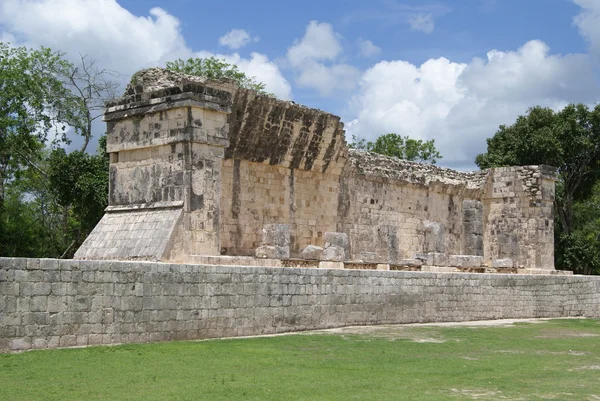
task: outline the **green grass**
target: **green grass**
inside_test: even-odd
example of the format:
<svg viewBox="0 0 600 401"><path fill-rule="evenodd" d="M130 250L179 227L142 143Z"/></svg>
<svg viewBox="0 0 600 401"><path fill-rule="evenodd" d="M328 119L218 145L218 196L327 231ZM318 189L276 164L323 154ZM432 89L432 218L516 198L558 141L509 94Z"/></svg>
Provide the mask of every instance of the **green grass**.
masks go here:
<svg viewBox="0 0 600 401"><path fill-rule="evenodd" d="M600 400L600 320L552 320L534 324L523 323L508 327L381 327L358 334L355 330L343 330L335 334L303 334L262 338L150 344L41 351L0 355L0 400L335 400L548 400Z"/></svg>

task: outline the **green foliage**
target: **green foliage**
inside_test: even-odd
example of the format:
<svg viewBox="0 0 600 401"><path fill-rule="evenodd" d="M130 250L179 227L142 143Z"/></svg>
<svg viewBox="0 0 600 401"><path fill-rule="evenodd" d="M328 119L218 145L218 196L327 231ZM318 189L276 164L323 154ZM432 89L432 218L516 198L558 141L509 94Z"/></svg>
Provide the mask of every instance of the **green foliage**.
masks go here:
<svg viewBox="0 0 600 401"><path fill-rule="evenodd" d="M82 152L67 153L59 146L70 141L67 137L68 127L72 127L75 133L84 137L84 149L91 136L91 122L96 117L92 112L99 104L97 100L113 86L102 78L105 71L93 69L93 63L82 57L82 66L76 67L62 58L62 54L46 48L35 50L19 47L14 48L0 42L0 256L63 257L72 253L99 219L106 204L108 173L108 163L104 154L92 156Z"/></svg>
<svg viewBox="0 0 600 401"><path fill-rule="evenodd" d="M600 274L600 181L593 186L591 195L584 200L575 202L573 206L573 223L571 232L568 234L559 228L557 239L557 264L567 269L580 274Z"/></svg>
<svg viewBox="0 0 600 401"><path fill-rule="evenodd" d="M231 79L237 82L240 87L254 90L260 94L266 94L264 83L257 82L255 77L248 77L245 73L241 72L237 66L228 63L223 59L219 59L215 57L207 58L190 58L187 60L178 59L172 62L166 62L167 69L189 75L197 76L209 79L217 80L223 78Z"/></svg>
<svg viewBox="0 0 600 401"><path fill-rule="evenodd" d="M106 137L102 136L100 143L99 150L95 156L79 151L75 151L68 154L62 149L54 149L49 158L49 182L58 204L71 212L70 218L72 222L67 231L76 244L80 244L88 233L93 229L102 216L107 205L108 191L108 172L109 160L105 148Z"/></svg>
<svg viewBox="0 0 600 401"><path fill-rule="evenodd" d="M487 152L477 156L475 162L481 168L517 165L531 165L548 164L558 168L559 178L556 188L555 210L557 219L556 224L556 260L558 268L566 268L578 271L597 271L597 257L595 253L600 247L597 237L591 234L595 228L586 222L587 216L582 219L576 214L585 215L595 210L591 205L600 202L600 197L595 195L590 198L600 177L600 104L591 110L585 105L581 104L570 105L558 112L543 107L534 107L524 116L520 116L512 126L501 126L495 135L487 140L488 146Z"/></svg>
<svg viewBox="0 0 600 401"><path fill-rule="evenodd" d="M52 130L56 140L66 140L66 121L75 120L79 105L76 98L65 86L61 78L73 66L61 58L61 54L54 52L47 48L32 50L22 47L14 48L5 43L0 42L0 209L5 192L5 185L25 166L29 166L38 160L38 155Z"/></svg>
<svg viewBox="0 0 600 401"><path fill-rule="evenodd" d="M413 139L406 136L403 137L394 133L389 133L379 137L375 142L368 142L364 139L359 139L353 136L353 141L349 146L356 149L369 151L388 156L411 161L425 162L434 164L442 157L435 147L435 139L427 141Z"/></svg>

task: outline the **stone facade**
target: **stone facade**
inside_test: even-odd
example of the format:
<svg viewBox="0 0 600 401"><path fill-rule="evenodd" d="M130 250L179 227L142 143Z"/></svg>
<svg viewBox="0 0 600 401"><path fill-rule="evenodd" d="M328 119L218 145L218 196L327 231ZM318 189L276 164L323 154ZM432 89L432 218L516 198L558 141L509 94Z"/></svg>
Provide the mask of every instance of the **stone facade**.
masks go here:
<svg viewBox="0 0 600 401"><path fill-rule="evenodd" d="M143 262L90 261L0 258L0 352L4 351L109 344L254 335L355 325L455 321L513 318L587 317L600 318L600 277L575 276L439 273L193 265Z"/></svg>
<svg viewBox="0 0 600 401"><path fill-rule="evenodd" d="M511 259L514 268L554 271L553 210L555 171L545 166L500 168L477 172L460 172L349 149L340 118L327 113L238 88L232 82L210 82L158 69L151 69L136 74L135 85L130 85L125 97L108 103L105 117L108 125L108 151L111 155L110 176L110 206L105 217L76 254L76 259L142 259L187 263L203 256L246 256L303 258L303 250L312 245L324 249L322 258L340 262L336 249L327 250L325 233L343 233L348 239L343 261L396 265L424 254L421 259L446 265L453 255L477 256L482 258L452 258L453 264L492 266L498 260ZM165 209L181 211L170 224L163 223L158 240L119 234L119 227L125 227L134 214L146 209L146 219L139 226L147 228L160 218L151 215ZM273 225L285 225L289 230L289 246L276 248L263 242L263 228Z"/></svg>

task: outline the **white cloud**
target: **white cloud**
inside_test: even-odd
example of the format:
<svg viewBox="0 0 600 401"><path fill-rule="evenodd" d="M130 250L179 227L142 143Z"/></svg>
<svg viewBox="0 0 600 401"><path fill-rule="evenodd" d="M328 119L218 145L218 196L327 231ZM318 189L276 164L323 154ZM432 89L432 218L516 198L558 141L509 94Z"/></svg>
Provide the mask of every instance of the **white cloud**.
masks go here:
<svg viewBox="0 0 600 401"><path fill-rule="evenodd" d="M210 57L215 57L219 59L223 59L228 63L237 65L241 71L251 77L255 77L258 82L263 82L266 86L266 91L275 95L279 98L285 100L292 100L292 89L290 84L282 74L278 66L265 55L259 53L253 52L250 59L242 58L238 53L228 54L217 54L205 51L200 51L192 56L205 58Z"/></svg>
<svg viewBox="0 0 600 401"><path fill-rule="evenodd" d="M335 90L348 90L354 88L360 73L356 68L344 63L335 63L342 52L342 46L339 40L339 35L334 32L333 28L330 24L311 21L307 27L305 34L301 40L297 40L287 51L287 60L297 74L296 81L299 86L312 88L318 91L323 95L329 95Z"/></svg>
<svg viewBox="0 0 600 401"><path fill-rule="evenodd" d="M43 45L66 53L72 60L77 61L80 53L85 54L98 61L100 67L112 69L127 76L142 68L163 65L166 61L194 56L194 52L187 45L181 33L179 20L161 8L150 8L149 15L144 17L134 15L113 0L0 0L0 35L7 38L16 37L22 43L31 46ZM287 100L291 97L291 87L275 64L264 55L253 53L250 59L245 59L235 54L223 56L239 66L242 71L256 77L267 85L267 90Z"/></svg>
<svg viewBox="0 0 600 401"><path fill-rule="evenodd" d="M430 14L419 14L409 17L408 22L412 29L417 31L421 31L428 34L433 32L435 27L433 16Z"/></svg>
<svg viewBox="0 0 600 401"><path fill-rule="evenodd" d="M235 50L245 46L251 41L256 42L260 41L258 36L252 37L248 32L243 29L232 29L223 36L219 38L219 44L230 48Z"/></svg>
<svg viewBox="0 0 600 401"><path fill-rule="evenodd" d="M33 1L3 0L0 4L0 23L5 30L18 38L21 42L32 46L43 45L65 52L75 60L80 52L98 60L104 65L125 74L129 74L142 67L156 65L164 61L189 52L179 28L179 20L160 8L151 8L147 17L135 16L121 6L114 0L49 0Z"/></svg>
<svg viewBox="0 0 600 401"><path fill-rule="evenodd" d="M338 39L338 35L334 32L331 24L325 23L320 23L317 21L311 21L306 29L304 37L288 49L287 56L292 65L299 65L308 60L334 60L342 51L342 47Z"/></svg>
<svg viewBox="0 0 600 401"><path fill-rule="evenodd" d="M591 53L595 56L597 60L600 60L600 3L596 0L573 0L575 4L579 5L582 9L580 13L574 18L574 22L577 26L581 35L590 43Z"/></svg>
<svg viewBox="0 0 600 401"><path fill-rule="evenodd" d="M486 150L485 140L496 132L500 124L512 124L518 115L526 113L529 107L540 105L558 109L570 102L592 103L600 98L600 90L589 56L580 54L570 55L551 55L547 46L541 41L530 41L516 51L505 52L496 50L488 52L486 59L475 59L469 64L451 62L445 58L431 59L419 66L403 61L382 61L365 72L360 81L358 94L352 99L349 106L351 123L347 127L348 135L354 134L372 140L382 134L393 132L421 139L436 139L436 145L444 157L442 164L459 168L472 168L475 155Z"/></svg>
<svg viewBox="0 0 600 401"><path fill-rule="evenodd" d="M369 40L365 40L361 38L357 38L357 43L359 50L359 54L363 57L371 57L376 56L380 54L381 50L380 48L373 44L373 42Z"/></svg>

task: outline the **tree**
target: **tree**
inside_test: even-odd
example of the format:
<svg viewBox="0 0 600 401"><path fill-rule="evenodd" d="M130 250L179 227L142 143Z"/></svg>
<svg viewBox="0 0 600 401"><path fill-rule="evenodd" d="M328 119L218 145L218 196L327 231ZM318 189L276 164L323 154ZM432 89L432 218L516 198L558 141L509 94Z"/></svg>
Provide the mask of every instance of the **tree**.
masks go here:
<svg viewBox="0 0 600 401"><path fill-rule="evenodd" d="M96 69L94 60L81 55L81 64L77 67L62 58L62 54L46 48L31 50L24 47L11 48L8 44L0 43L0 256L63 257L72 254L74 245L81 242L101 217L107 202L108 176L108 160L104 150L95 156L84 153L92 135L92 123L100 114L104 99L113 95L117 84L107 79L108 71ZM60 146L69 142L70 127L74 133L83 137L84 143L81 150L68 153Z"/></svg>
<svg viewBox="0 0 600 401"><path fill-rule="evenodd" d="M66 138L66 120L73 120L77 107L77 100L63 83L61 77L72 68L71 64L61 58L60 54L45 48L38 50L30 50L24 47L14 48L5 43L0 42L0 212L4 201L6 185L24 166L36 168L40 152L54 129L53 140L61 140Z"/></svg>
<svg viewBox="0 0 600 401"><path fill-rule="evenodd" d="M375 142L368 142L364 139L359 139L354 136L350 147L361 150L365 150L388 156L411 161L425 162L433 164L443 157L436 148L434 139L427 141L413 139L406 136L403 137L395 133L389 133L379 137Z"/></svg>
<svg viewBox="0 0 600 401"><path fill-rule="evenodd" d="M592 109L582 104L572 104L557 113L548 108L534 107L524 116L519 116L514 124L509 126L502 125L494 136L487 140L488 146L487 152L477 156L475 162L481 168L485 168L516 165L531 165L548 164L558 168L558 181L556 186L555 209L556 222L555 227L556 248L555 253L557 266L588 274L597 270L600 265L597 254L600 249L600 238L595 234L600 227L598 216L599 189L596 184L600 178L600 104Z"/></svg>
<svg viewBox="0 0 600 401"><path fill-rule="evenodd" d="M237 66L227 63L224 59L220 59L213 57L207 58L190 58L185 61L181 59L166 63L166 68L173 71L189 75L197 76L209 79L213 79L217 80L223 78L234 79L240 87L253 90L260 94L265 94L270 95L265 90L266 84L256 81L256 77L248 77L245 73L241 72Z"/></svg>
<svg viewBox="0 0 600 401"><path fill-rule="evenodd" d="M600 176L600 104L591 110L583 104L575 105L571 104L558 113L548 108L536 107L529 110L527 115L518 117L516 122L510 126L501 126L495 135L487 140L488 146L487 153L477 155L475 162L481 168L516 165L530 165L547 164L558 168L559 180L555 205L562 226L567 234L571 232L573 220L572 211L574 201L587 198L593 185Z"/></svg>
<svg viewBox="0 0 600 401"><path fill-rule="evenodd" d="M113 71L96 67L96 60L92 59L85 55L80 55L80 63L76 66L72 66L65 73L63 78L66 84L78 101L78 106L71 120L66 122L75 130L75 132L83 137L84 141L80 152L85 152L92 136L92 122L102 116L105 101L116 97L117 90L121 85L110 78L117 78L119 74Z"/></svg>
<svg viewBox="0 0 600 401"><path fill-rule="evenodd" d="M79 151L75 151L67 154L62 148L53 150L49 158L49 167L48 178L57 204L63 208L63 234L66 239L63 243L61 258L71 254L76 250L75 245L81 244L85 238L103 216L108 201L108 178L109 158L106 152L106 135L100 138L97 154L92 155Z"/></svg>

